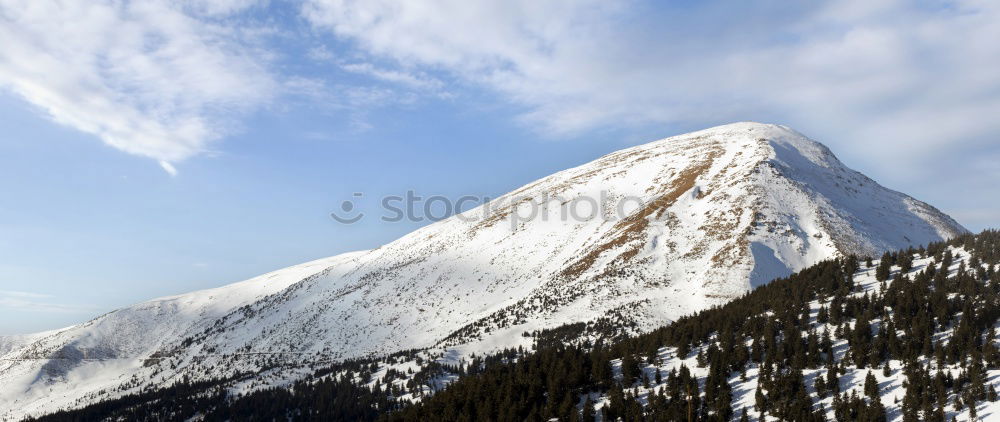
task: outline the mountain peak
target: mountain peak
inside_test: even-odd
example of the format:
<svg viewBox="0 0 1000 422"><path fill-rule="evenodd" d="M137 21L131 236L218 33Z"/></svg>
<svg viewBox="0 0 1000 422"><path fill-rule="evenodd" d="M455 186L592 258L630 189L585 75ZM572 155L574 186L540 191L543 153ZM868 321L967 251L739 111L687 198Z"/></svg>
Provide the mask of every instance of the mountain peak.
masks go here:
<svg viewBox="0 0 1000 422"><path fill-rule="evenodd" d="M658 140L638 148L664 146L659 144L679 143L685 146L692 145L703 145L707 144L716 145L729 149L736 148L758 148L763 150L768 148L776 153L780 150L797 150L800 154L816 164L825 165L840 164L827 147L819 142L813 140L787 126L782 125L753 122L735 122Z"/></svg>

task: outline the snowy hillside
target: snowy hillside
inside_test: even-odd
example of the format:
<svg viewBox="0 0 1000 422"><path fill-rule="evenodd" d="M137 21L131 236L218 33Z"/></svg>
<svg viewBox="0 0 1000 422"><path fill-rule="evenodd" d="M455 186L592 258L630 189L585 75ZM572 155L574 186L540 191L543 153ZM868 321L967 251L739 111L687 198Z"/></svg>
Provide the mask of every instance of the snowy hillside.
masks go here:
<svg viewBox="0 0 1000 422"><path fill-rule="evenodd" d="M145 360L161 347L176 344L186 333L198 330L228 312L299 282L349 258L350 254L307 263L270 273L242 282L222 287L152 300L108 313L85 323L64 329L17 338L21 346L5 353L0 361L0 410L0 418L16 417L35 411L43 412L69 406L85 394L117 386L134 375L143 373Z"/></svg>
<svg viewBox="0 0 1000 422"><path fill-rule="evenodd" d="M600 346L551 341L513 362L495 363L453 382L446 390L383 418L392 421L464 420L475 415L496 415L499 420L700 421L961 421L1000 420L1000 341L996 335L1000 324L1000 232L988 231L978 235L963 235L949 242L887 254L879 261L845 258L823 262L724 305L689 316L647 334Z"/></svg>
<svg viewBox="0 0 1000 422"><path fill-rule="evenodd" d="M860 314L833 322L827 316L831 306L839 306L829 296L808 302L809 330L799 333L804 343L819 341L815 345L822 350L824 341L829 341L830 360L840 365L818 364L801 370L804 393L811 396L811 409L823 415L826 420L840 420L835 413L837 401L852 395L863 398L872 394L866 392L866 383L869 373L873 377L878 400L888 421L904 421L904 410L917 413L913 403L905 401L908 377L910 384L919 383L904 368L906 362L897 358L874 362L867 356L858 357L857 345L853 351L849 344L854 341L853 332L859 330ZM995 380L1000 374L1000 368L985 369L970 382L969 368L963 353L960 363L930 356L916 359L919 365L923 365L932 380L940 373L948 382L948 390L939 399L941 420L972 421L969 406L955 405L967 397L963 393L967 390L982 389L983 394L975 393L978 402L974 414L984 420L1000 420L1000 405L994 393L992 400L987 392L997 388ZM969 265L971 255L961 248L949 250L954 258L947 270L941 268L941 260L925 256L914 258L911 267L902 274L900 266L893 266L894 277L882 283L876 279L877 260L870 268L863 266L853 277L854 289L845 296L847 302L886 294L900 276L905 277L904 283L919 279L919 273L936 264L939 269L953 278L959 275L958 271L976 273ZM751 420L760 420L763 407L757 404L757 400L781 401L777 388L766 385L761 378L761 364L751 364L743 373L735 371L725 378L732 387L732 408L737 416L745 408ZM641 364L640 371L652 381L657 370L663 378L672 371L681 371L683 366L704 383L710 372L707 364L709 347L719 347L717 336L713 341L697 345L684 356L679 356L675 347L661 348L653 364ZM668 381L647 383L637 382L632 386L631 395L646 401L666 390ZM960 316L952 314L953 322L939 321L943 326L935 336L932 348L942 348L952 342L952 331L959 327ZM871 312L882 317L865 321L873 324L871 331L883 336L893 317L891 313L880 315L881 308ZM609 404L608 397L594 397L597 411ZM612 362L619 380L622 376L621 359ZM815 384L822 378L819 385L832 385L828 380L832 379L839 385L818 390ZM905 341L909 330L899 327L898 336ZM753 338L744 341L747 352L753 349ZM773 362L766 362L775 366L778 373L785 369ZM919 420L930 420L934 417L925 413ZM830 375L829 367L836 368L834 376ZM779 413L771 406L770 416ZM963 377L968 384L962 389ZM877 335L873 342L878 348ZM835 397L834 392L840 393L842 397Z"/></svg>
<svg viewBox="0 0 1000 422"><path fill-rule="evenodd" d="M753 287L825 259L849 253L876 256L882 252L949 238L966 230L931 206L884 187L841 164L828 149L783 126L739 123L665 139L614 153L526 185L484 206L427 226L382 247L303 264L229 286L146 302L107 314L89 322L11 345L0 361L0 409L14 417L85 404L103 389L120 393L188 376L195 379L221 377L281 362L291 364L380 355L411 349L449 348L457 355L531 343L521 333L578 322L620 325L622 329L646 331L682 316L736 298ZM595 219L561 218L577 205L577 215L587 215L585 202L605 206Z"/></svg>

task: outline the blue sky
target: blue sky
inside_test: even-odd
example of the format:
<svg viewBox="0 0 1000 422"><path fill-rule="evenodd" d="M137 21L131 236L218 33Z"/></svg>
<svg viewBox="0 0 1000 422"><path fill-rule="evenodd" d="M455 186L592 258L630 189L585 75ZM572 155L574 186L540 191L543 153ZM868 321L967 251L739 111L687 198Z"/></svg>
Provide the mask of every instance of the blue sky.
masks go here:
<svg viewBox="0 0 1000 422"><path fill-rule="evenodd" d="M371 217L353 225L339 225L328 216L355 192L365 192L357 209L377 214L377 198L413 190L424 195L498 195L538 178L627 146L732 121L751 120L786 124L831 147L844 162L886 185L936 205L975 231L1000 222L1000 71L1000 6L988 1L899 1L779 2L505 1L463 2L180 0L61 2L50 0L0 1L0 334L24 333L69 325L140 300L230 283L288 265L385 243L425 223L386 223Z"/></svg>

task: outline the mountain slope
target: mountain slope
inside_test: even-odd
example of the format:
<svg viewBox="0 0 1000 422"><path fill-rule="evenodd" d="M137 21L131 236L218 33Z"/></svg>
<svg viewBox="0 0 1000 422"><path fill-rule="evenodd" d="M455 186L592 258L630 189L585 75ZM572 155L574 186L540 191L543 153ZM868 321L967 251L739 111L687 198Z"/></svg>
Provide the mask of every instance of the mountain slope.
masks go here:
<svg viewBox="0 0 1000 422"><path fill-rule="evenodd" d="M322 272L352 256L348 254L294 266L223 287L156 299L111 312L79 325L63 329L29 336L31 340L5 353L0 360L0 411L0 417L16 418L24 414L47 411L74 405L77 399L105 388L114 388L130 380L133 375L144 373L144 363L158 348L175 344L187 333L197 331L226 313Z"/></svg>
<svg viewBox="0 0 1000 422"><path fill-rule="evenodd" d="M432 371L431 377L449 377L448 388L427 390L425 373L412 374L399 365L413 356L390 357L327 367L289 388L261 390L240 396L217 389L218 384L188 385L152 391L48 416L43 421L84 420L188 420L194 416L210 420L338 420L429 421L433 420L564 421L735 420L765 420L960 421L993 420L1000 417L1000 395L996 392L1000 370L1000 342L995 334L1000 321L1000 232L991 231L885 255L878 261L843 258L823 262L768 285L723 306L700 312L641 336L600 343L540 335L532 352L508 351Z"/></svg>
<svg viewBox="0 0 1000 422"><path fill-rule="evenodd" d="M533 182L484 206L425 227L380 248L330 258L227 287L146 302L46 336L6 353L0 367L0 383L17 386L0 392L0 407L16 415L87 403L95 392L124 385L120 392L167 382L185 375L197 378L221 377L268 366L275 361L290 364L337 360L426 348L449 348L454 356L531 343L522 333L577 322L643 332L679 317L735 298L755 286L825 259L849 253L867 255L948 238L966 232L957 222L928 205L882 186L841 164L828 149L783 126L739 123L674 137L613 153L592 162ZM597 218L572 218L588 216L596 204Z"/></svg>
<svg viewBox="0 0 1000 422"><path fill-rule="evenodd" d="M490 366L455 383L442 393L384 419L392 421L464 420L490 414L495 420L594 420L593 415L602 414L601 420L735 420L765 420L960 421L1000 420L1000 397L997 392L1000 369L1000 345L996 333L1000 325L1000 232L988 231L976 236L967 235L922 249L886 254L881 261L860 262L850 258L826 261L727 304L683 319L660 329L610 346L591 348L552 343L516 362Z"/></svg>

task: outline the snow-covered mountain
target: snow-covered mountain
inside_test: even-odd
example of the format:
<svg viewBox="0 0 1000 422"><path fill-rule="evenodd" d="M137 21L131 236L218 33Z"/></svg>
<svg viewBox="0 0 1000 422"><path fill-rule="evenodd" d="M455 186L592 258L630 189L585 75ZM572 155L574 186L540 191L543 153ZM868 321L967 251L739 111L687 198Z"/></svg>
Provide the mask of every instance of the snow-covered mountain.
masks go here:
<svg viewBox="0 0 1000 422"><path fill-rule="evenodd" d="M482 207L427 226L382 247L311 262L224 287L144 302L63 330L4 342L0 373L0 416L20 416L85 404L103 390L116 394L182 377L213 378L266 367L275 362L294 364L387 354L409 349L440 348L458 355L530 343L523 333L573 322L599 322L641 332L678 317L734 298L760 284L828 258L848 254L869 255L944 239L966 231L958 223L931 206L884 187L843 165L827 148L784 126L738 123L665 139L620 151L526 185ZM287 380L299 375L290 369L278 377Z"/></svg>

